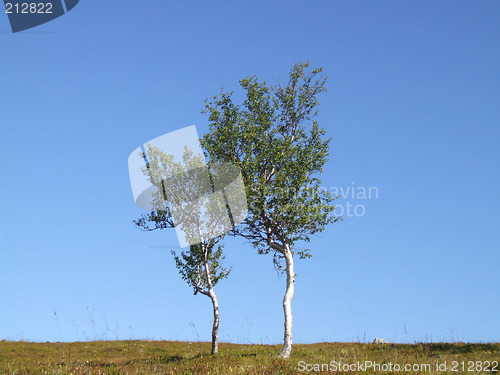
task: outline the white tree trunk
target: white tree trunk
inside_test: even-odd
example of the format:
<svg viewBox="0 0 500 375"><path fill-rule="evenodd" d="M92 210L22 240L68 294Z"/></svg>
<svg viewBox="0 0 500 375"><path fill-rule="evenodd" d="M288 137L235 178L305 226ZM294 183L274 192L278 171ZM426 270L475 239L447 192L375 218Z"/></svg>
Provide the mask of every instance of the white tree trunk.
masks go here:
<svg viewBox="0 0 500 375"><path fill-rule="evenodd" d="M215 293L212 288L211 290L210 288L209 295L212 301L213 307L213 317L212 340L212 346L211 353L213 354L217 354L218 352L218 339L219 317L219 312L218 301Z"/></svg>
<svg viewBox="0 0 500 375"><path fill-rule="evenodd" d="M218 301L215 293L213 287L211 277L210 270L207 257L208 257L208 250L205 244L199 228L198 227L200 236L202 240L202 249L204 253L204 263L205 275L207 279L208 295L212 301L213 307L213 316L212 339L212 345L211 354L218 354L218 339L219 317L219 312Z"/></svg>
<svg viewBox="0 0 500 375"><path fill-rule="evenodd" d="M294 271L293 256L289 246L285 244L284 253L286 263L287 285L286 291L283 300L283 307L285 320L284 327L285 331L284 336L284 345L280 355L281 357L286 359L289 358L292 348L292 315L291 304L294 294L295 275Z"/></svg>

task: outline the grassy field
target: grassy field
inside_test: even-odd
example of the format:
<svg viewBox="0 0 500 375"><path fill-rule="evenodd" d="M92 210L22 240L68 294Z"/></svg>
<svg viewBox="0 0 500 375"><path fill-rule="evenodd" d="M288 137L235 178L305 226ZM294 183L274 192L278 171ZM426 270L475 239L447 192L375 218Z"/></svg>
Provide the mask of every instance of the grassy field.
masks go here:
<svg viewBox="0 0 500 375"><path fill-rule="evenodd" d="M499 367L494 368L494 362L500 360L500 344L466 344L462 343L448 344L437 343L421 344L377 344L341 343L295 344L289 360L283 360L278 357L280 345L245 345L220 343L220 353L215 356L210 355L210 344L198 342L144 341L104 341L61 343L36 343L0 341L0 374L266 374L331 373L360 374L380 374L403 373L410 374L439 373L455 374L470 373L498 373ZM356 367L362 365L372 364L372 368ZM409 371L404 371L404 365L410 365ZM489 362L491 371L484 371Z"/></svg>

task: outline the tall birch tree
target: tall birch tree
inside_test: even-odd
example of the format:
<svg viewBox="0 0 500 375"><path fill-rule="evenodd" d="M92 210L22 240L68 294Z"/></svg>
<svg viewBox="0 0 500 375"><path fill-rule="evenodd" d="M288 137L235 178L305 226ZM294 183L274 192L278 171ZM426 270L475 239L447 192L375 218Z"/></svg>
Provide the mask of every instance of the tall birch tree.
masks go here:
<svg viewBox="0 0 500 375"><path fill-rule="evenodd" d="M283 299L284 323L284 344L280 356L288 359L292 349L292 313L291 304L294 294L296 275L294 268L294 256L306 258L311 256L309 249L298 247L311 241L311 236L324 230L326 225L339 220L334 214L333 195L321 188L319 177L329 157L329 139L324 138L325 132L316 121L319 94L326 91L325 85L326 79L320 77L322 69L309 70L309 63L297 63L291 70L287 82L269 86L266 82L261 82L254 76L239 81L245 93L243 104L235 104L232 92L223 92L206 103L205 111L209 117L209 131L202 139L202 146L212 162L232 163L241 169L247 194L249 213L245 221L233 233L244 237L262 254L272 254L276 268L286 273L286 291Z"/></svg>

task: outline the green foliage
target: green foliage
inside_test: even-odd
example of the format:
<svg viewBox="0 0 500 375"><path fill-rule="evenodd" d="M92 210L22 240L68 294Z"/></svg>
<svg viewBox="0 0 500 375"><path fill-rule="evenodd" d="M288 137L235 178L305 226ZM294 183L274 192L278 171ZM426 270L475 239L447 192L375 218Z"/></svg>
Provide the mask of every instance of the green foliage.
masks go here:
<svg viewBox="0 0 500 375"><path fill-rule="evenodd" d="M205 250L203 244L191 245L188 252L181 252L180 256L172 251L178 270L182 277L194 290L195 295L197 292L207 293L209 288L209 283L206 274L202 268L206 259L211 277L211 286L214 287L220 280L229 277L230 270L223 267L222 264L224 258L222 246L219 245L215 251L213 251L215 243L209 240L205 255Z"/></svg>
<svg viewBox="0 0 500 375"><path fill-rule="evenodd" d="M287 245L292 247L299 241L309 242L312 235L325 229L326 224L340 220L334 214L333 196L321 187L318 179L329 156L329 139L324 139L325 132L316 121L318 101L317 95L325 91L326 78L320 78L322 68L308 71L309 63L297 63L290 72L288 83L268 86L266 82L260 82L255 76L240 80L240 84L247 96L241 105L235 104L231 93L223 92L211 102L207 102L204 112L209 115L210 131L202 138L202 145L212 161L233 163L241 168L246 188L249 210L249 214L243 225L234 233L244 236L262 253L269 253L271 248L281 253L280 247ZM308 249L298 251L299 257L309 257Z"/></svg>
<svg viewBox="0 0 500 375"><path fill-rule="evenodd" d="M217 217L221 216L220 212L225 211L226 207L203 206L203 200L198 198L214 190L205 165L205 161L202 156L196 156L186 147L181 160L174 160L174 156L148 144L145 156L146 166L143 172L157 189L153 196L153 210L143 215L133 222L141 229L148 231L175 227L173 216L181 222L187 237L191 239L200 238L201 242L191 246L179 255L172 251L178 269L181 276L194 290L195 295L199 292L208 296L210 291L221 279L228 277L230 271L222 266L224 258L222 245L218 245L214 252L214 247L221 240L223 236L210 236L206 239L200 236L200 230L208 221L212 224L217 221L213 217L201 215L202 210Z"/></svg>

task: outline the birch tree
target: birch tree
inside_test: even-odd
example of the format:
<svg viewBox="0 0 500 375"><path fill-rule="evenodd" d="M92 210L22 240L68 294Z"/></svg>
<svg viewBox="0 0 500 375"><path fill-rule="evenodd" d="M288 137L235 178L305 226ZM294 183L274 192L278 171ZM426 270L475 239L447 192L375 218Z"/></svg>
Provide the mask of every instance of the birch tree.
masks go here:
<svg viewBox="0 0 500 375"><path fill-rule="evenodd" d="M333 195L320 187L319 177L329 156L329 139L324 139L325 132L317 123L318 94L324 92L326 79L320 77L322 69L309 70L309 63L298 63L291 69L287 82L269 86L266 82L261 82L254 76L239 81L245 93L243 104L236 104L233 100L233 92L223 92L207 103L204 111L209 117L209 131L202 139L202 146L212 161L231 163L241 168L248 198L249 216L233 233L244 237L262 254L272 254L276 268L286 273L286 291L283 299L284 323L284 344L280 356L288 359L292 349L292 316L291 303L293 298L296 275L294 268L294 256L306 258L311 256L309 249L298 247L311 241L311 236L324 230L326 225L339 220L334 214Z"/></svg>
<svg viewBox="0 0 500 375"><path fill-rule="evenodd" d="M212 341L211 354L218 354L219 304L214 288L221 279L228 277L230 271L221 265L224 258L222 245L219 244L223 236L215 236L210 234L210 229L217 231L217 220L227 208L216 201L203 199L204 195L213 191L204 159L200 156L194 156L189 149L185 150L182 161L175 161L173 156L162 151L155 147L148 146L145 156L146 166L142 171L157 189L153 196L153 210L134 222L140 229L148 231L170 228L182 224L182 231L190 245L188 250L178 254L172 251L177 268L181 276L193 289L195 295L199 293L207 296L211 299L213 310ZM173 216L178 222L174 223Z"/></svg>

